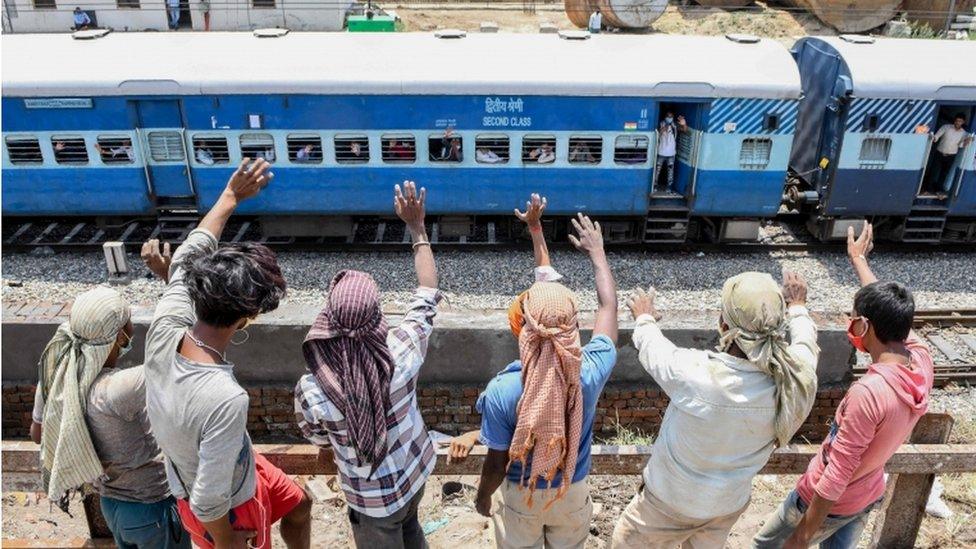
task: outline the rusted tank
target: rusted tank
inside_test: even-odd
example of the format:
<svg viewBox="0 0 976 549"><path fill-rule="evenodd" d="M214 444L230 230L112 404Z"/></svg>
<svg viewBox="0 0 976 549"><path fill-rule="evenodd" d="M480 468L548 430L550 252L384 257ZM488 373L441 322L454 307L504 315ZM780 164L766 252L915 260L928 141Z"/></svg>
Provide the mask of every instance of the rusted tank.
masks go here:
<svg viewBox="0 0 976 549"><path fill-rule="evenodd" d="M903 0L779 0L781 4L789 6L803 8L808 10L824 23L842 32L863 32L883 25L895 16ZM928 0L919 2L928 4Z"/></svg>
<svg viewBox="0 0 976 549"><path fill-rule="evenodd" d="M931 28L937 31L943 30L950 10L957 14L973 15L973 9L976 5L976 0L930 0L904 0L900 12L906 14L906 18L910 21L928 24Z"/></svg>
<svg viewBox="0 0 976 549"><path fill-rule="evenodd" d="M567 16L573 24L580 28L587 28L590 15L599 9L599 4L598 0L564 0L564 8Z"/></svg>
<svg viewBox="0 0 976 549"><path fill-rule="evenodd" d="M621 28L647 28L665 12L668 5L668 0L599 0L599 8L606 26Z"/></svg>

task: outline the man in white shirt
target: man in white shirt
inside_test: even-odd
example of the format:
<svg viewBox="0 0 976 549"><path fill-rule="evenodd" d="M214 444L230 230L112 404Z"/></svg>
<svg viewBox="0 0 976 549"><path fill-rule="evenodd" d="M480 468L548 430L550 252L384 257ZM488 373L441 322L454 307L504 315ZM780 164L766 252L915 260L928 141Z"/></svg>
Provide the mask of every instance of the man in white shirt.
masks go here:
<svg viewBox="0 0 976 549"><path fill-rule="evenodd" d="M677 132L687 132L687 125L683 116L678 116L676 126L673 112L668 111L665 118L660 124L658 130L658 150L655 171L655 176L660 174L663 165L667 164L667 183L666 192L670 193L674 193L674 176ZM655 184L658 189L660 185Z"/></svg>
<svg viewBox="0 0 976 549"><path fill-rule="evenodd" d="M968 135L964 126L966 121L964 114L960 113L954 117L954 124L944 124L933 136L936 151L934 162L931 169L929 181L932 187L941 189L944 193L948 193L951 187L952 177L952 169L960 149L964 149L973 137Z"/></svg>
<svg viewBox="0 0 976 549"><path fill-rule="evenodd" d="M589 32L596 34L600 32L602 25L602 15L599 10L595 10L589 17L588 28Z"/></svg>
<svg viewBox="0 0 976 549"><path fill-rule="evenodd" d="M768 274L751 272L732 277L723 285L718 352L678 348L663 335L656 323L660 317L654 305L654 291L638 291L628 303L636 322L633 338L642 365L671 399L643 476L644 484L622 515L611 538L613 548L723 547L733 524L749 504L752 478L766 463L775 447L787 444L810 412L816 396L816 367L819 350L816 341L816 328L805 307L807 288L805 281L796 274L785 270L782 290Z"/></svg>

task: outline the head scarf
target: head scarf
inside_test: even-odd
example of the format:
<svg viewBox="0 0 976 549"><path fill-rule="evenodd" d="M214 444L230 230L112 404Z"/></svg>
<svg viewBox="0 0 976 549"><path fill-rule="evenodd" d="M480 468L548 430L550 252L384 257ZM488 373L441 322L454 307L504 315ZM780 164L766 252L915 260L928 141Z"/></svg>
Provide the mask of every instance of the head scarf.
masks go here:
<svg viewBox="0 0 976 549"><path fill-rule="evenodd" d="M73 303L68 321L59 326L54 336L46 346L39 362L39 381L44 402L41 454L43 479L49 498L66 512L70 492L101 477L103 470L89 433L85 417L89 389L115 346L118 334L130 320L130 307L117 291L106 287L99 287L78 296Z"/></svg>
<svg viewBox="0 0 976 549"><path fill-rule="evenodd" d="M776 407L775 428L777 445L782 446L787 445L810 411L815 400L817 380L815 371L804 367L802 363L789 349L787 308L779 286L769 274L755 272L746 272L728 279L722 288L722 319L729 328L720 336L719 351L728 351L734 343L746 355L747 359L774 380Z"/></svg>
<svg viewBox="0 0 976 549"><path fill-rule="evenodd" d="M391 407L389 390L394 370L394 362L386 341L388 326L380 308L378 287L369 273L347 270L338 273L331 282L328 298L305 339L303 350L308 368L327 397L342 413L347 423L349 440L356 453L360 465L371 464L374 473L387 455L387 415Z"/></svg>
<svg viewBox="0 0 976 549"><path fill-rule="evenodd" d="M546 504L546 508L563 496L570 485L574 474L582 431L582 393L580 383L582 353L580 344L577 307L574 294L561 284L550 282L537 282L521 297L524 324L519 334L519 348L522 367L522 393L516 409L517 420L509 455L510 463L519 462L523 464L523 480L528 476L527 504L531 506L533 493L540 478L552 483L557 474L562 474L561 484L552 500ZM531 451L531 466L528 472L525 464Z"/></svg>

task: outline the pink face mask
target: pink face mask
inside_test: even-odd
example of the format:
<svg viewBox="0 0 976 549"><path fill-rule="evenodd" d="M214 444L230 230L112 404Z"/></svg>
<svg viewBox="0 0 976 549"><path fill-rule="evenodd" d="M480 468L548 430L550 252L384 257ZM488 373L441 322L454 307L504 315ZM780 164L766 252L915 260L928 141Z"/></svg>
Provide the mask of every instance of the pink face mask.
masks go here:
<svg viewBox="0 0 976 549"><path fill-rule="evenodd" d="M860 352L867 352L866 348L864 347L863 340L869 329L868 323L868 319L861 317L856 317L849 320L849 324L847 330L847 335L852 346ZM855 321L860 319L864 324L864 330L860 335L854 334L854 329Z"/></svg>

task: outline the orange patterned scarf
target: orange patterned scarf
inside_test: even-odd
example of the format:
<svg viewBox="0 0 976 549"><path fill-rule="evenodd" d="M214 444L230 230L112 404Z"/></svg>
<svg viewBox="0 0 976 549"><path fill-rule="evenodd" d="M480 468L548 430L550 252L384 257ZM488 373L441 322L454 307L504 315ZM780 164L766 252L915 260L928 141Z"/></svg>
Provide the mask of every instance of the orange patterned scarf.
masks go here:
<svg viewBox="0 0 976 549"><path fill-rule="evenodd" d="M561 284L550 282L537 282L521 298L524 325L519 335L523 391L517 406L517 421L512 443L509 450L509 464L520 461L523 465L523 482L528 468L528 487L527 504L531 506L533 493L540 478L551 484L558 474L562 474L561 484L552 500L547 503L546 508L563 496L570 486L575 470L582 430L582 393L580 383L582 352L580 342L577 307L574 294ZM525 466L531 452L531 467Z"/></svg>

